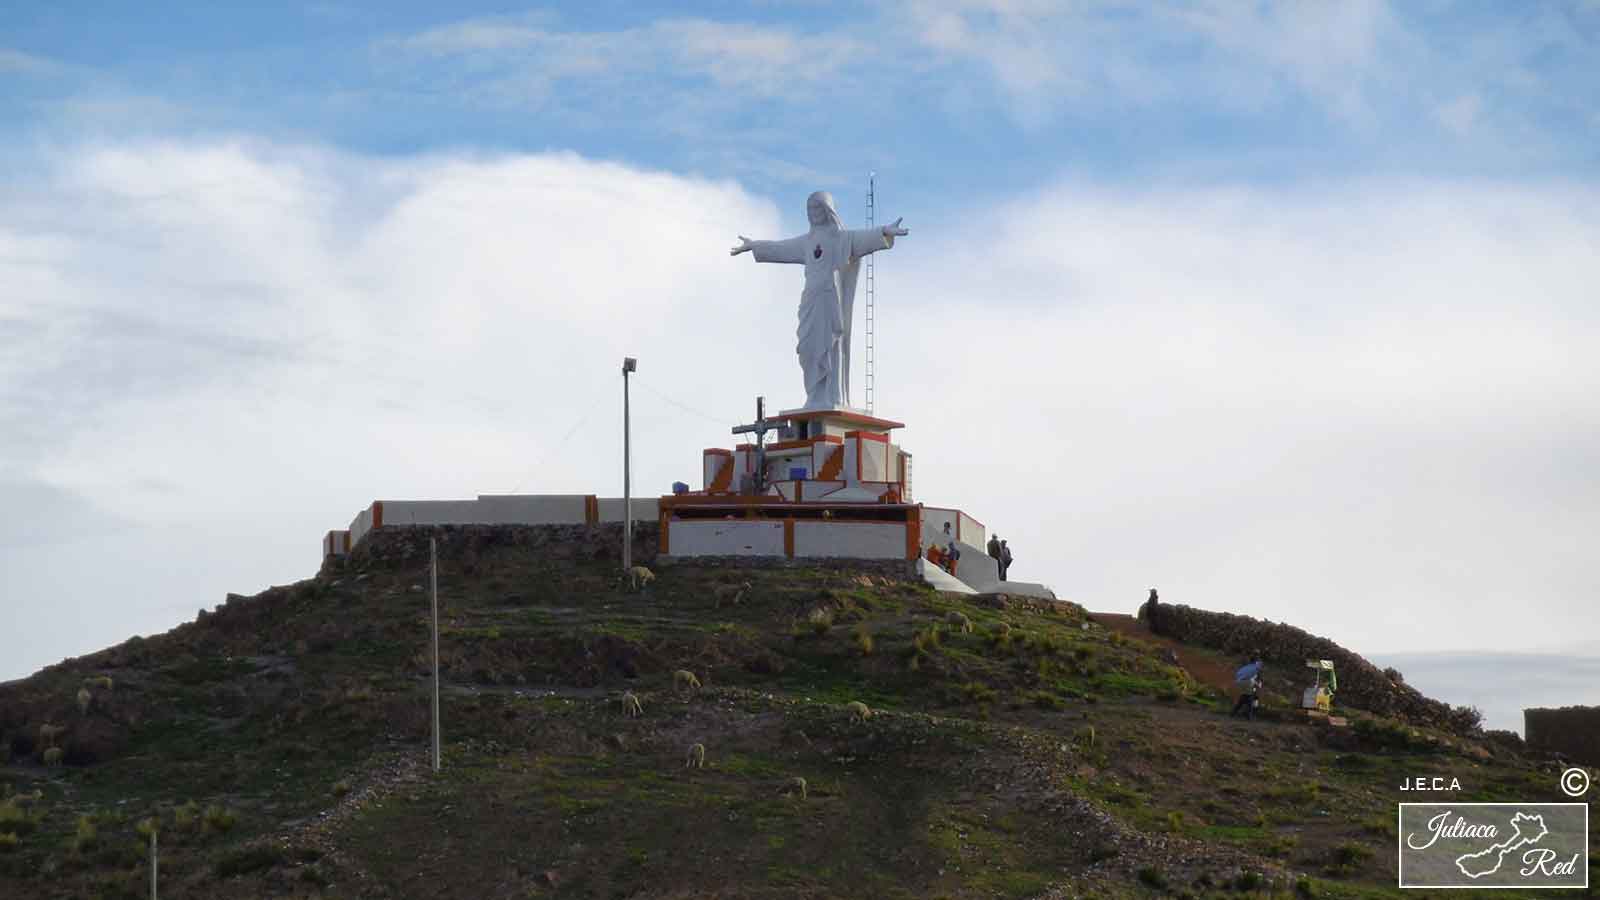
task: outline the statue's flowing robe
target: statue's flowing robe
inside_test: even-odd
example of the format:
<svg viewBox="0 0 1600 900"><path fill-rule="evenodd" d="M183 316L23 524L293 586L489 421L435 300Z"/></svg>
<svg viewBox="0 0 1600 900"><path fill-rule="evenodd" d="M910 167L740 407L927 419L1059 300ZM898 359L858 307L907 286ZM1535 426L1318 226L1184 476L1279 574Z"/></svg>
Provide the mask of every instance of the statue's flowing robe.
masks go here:
<svg viewBox="0 0 1600 900"><path fill-rule="evenodd" d="M837 409L849 406L848 365L850 324L860 260L868 254L893 247L893 237L884 235L880 229L849 230L841 227L831 206L824 207L827 222L814 225L808 233L785 240L750 242L755 261L805 265L805 284L798 312L797 349L806 391L805 409Z"/></svg>

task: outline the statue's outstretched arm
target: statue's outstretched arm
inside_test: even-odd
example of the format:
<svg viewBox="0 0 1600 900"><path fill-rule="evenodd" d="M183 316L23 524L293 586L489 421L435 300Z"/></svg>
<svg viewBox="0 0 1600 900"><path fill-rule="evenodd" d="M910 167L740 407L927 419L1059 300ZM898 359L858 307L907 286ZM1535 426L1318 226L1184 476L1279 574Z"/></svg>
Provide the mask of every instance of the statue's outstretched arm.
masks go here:
<svg viewBox="0 0 1600 900"><path fill-rule="evenodd" d="M801 264L806 261L807 236L803 235L788 239L772 241L764 240L753 240L740 235L741 246L730 249L730 255L737 255L750 250L758 262L788 263Z"/></svg>

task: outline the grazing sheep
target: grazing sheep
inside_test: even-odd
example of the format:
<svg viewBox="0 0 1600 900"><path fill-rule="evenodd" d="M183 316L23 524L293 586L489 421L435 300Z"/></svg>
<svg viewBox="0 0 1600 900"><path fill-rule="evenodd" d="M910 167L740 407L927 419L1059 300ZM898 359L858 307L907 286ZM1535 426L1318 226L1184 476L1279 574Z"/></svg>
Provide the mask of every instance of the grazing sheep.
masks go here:
<svg viewBox="0 0 1600 900"><path fill-rule="evenodd" d="M790 796L797 796L801 799L807 799L807 781L802 777L794 777L787 782L779 791L779 795Z"/></svg>
<svg viewBox="0 0 1600 900"><path fill-rule="evenodd" d="M642 715L642 705L637 696L630 691L626 691L623 695L621 699L624 715L630 717L636 717Z"/></svg>
<svg viewBox="0 0 1600 900"><path fill-rule="evenodd" d="M701 683L695 674L686 670L676 670L673 676L675 689L681 690L686 689L692 692L701 688Z"/></svg>
<svg viewBox="0 0 1600 900"><path fill-rule="evenodd" d="M849 710L852 723L863 723L872 717L872 711L867 705L860 701L852 701L845 706Z"/></svg>
<svg viewBox="0 0 1600 900"><path fill-rule="evenodd" d="M43 791L36 788L33 792L25 794L18 794L10 798L8 802L21 809L25 809L33 806L39 803L43 798Z"/></svg>
<svg viewBox="0 0 1600 900"><path fill-rule="evenodd" d="M80 687L76 696L76 700L81 714L87 714L89 708L92 702L92 693L85 687Z"/></svg>
<svg viewBox="0 0 1600 900"><path fill-rule="evenodd" d="M689 749L686 764L686 768L704 768L705 746L701 743L694 743Z"/></svg>
<svg viewBox="0 0 1600 900"><path fill-rule="evenodd" d="M108 692L113 691L114 681L110 676L103 675L86 678L83 685L86 687L96 687L103 691Z"/></svg>
<svg viewBox="0 0 1600 900"><path fill-rule="evenodd" d="M748 580L737 584L730 584L720 585L714 589L714 597L715 607L719 608L725 603L736 606L741 604L753 586Z"/></svg>
<svg viewBox="0 0 1600 900"><path fill-rule="evenodd" d="M964 614L958 611L952 611L946 615L946 622L961 633L968 634L973 632L973 626L969 618Z"/></svg>
<svg viewBox="0 0 1600 900"><path fill-rule="evenodd" d="M49 724L42 724L39 729L40 741L48 747L53 746L56 738L63 734L66 730L65 726L60 726Z"/></svg>
<svg viewBox="0 0 1600 900"><path fill-rule="evenodd" d="M55 747L50 747L44 751L42 759L45 765L49 767L54 767L60 765L65 752L61 748Z"/></svg>
<svg viewBox="0 0 1600 900"><path fill-rule="evenodd" d="M633 566L625 572L623 577L634 591L640 591L655 579L654 573L648 568L644 566Z"/></svg>
<svg viewBox="0 0 1600 900"><path fill-rule="evenodd" d="M1005 622L1001 622L997 627L997 635L1003 639L1009 639L1012 632L1011 626Z"/></svg>

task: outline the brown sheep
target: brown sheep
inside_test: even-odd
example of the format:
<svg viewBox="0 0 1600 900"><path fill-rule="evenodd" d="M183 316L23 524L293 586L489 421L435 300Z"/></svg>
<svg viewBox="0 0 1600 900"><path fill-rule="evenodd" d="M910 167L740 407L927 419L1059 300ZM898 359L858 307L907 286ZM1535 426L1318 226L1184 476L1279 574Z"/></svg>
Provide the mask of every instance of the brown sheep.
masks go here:
<svg viewBox="0 0 1600 900"><path fill-rule="evenodd" d="M851 701L846 707L850 713L852 723L863 723L872 717L872 711L867 705L860 701Z"/></svg>
<svg viewBox="0 0 1600 900"><path fill-rule="evenodd" d="M42 724L39 729L39 733L40 741L47 747L53 746L57 737L65 733L67 727L50 724Z"/></svg>
<svg viewBox="0 0 1600 900"><path fill-rule="evenodd" d="M736 606L741 604L753 586L748 580L737 584L720 585L713 590L715 608L719 608L725 603Z"/></svg>

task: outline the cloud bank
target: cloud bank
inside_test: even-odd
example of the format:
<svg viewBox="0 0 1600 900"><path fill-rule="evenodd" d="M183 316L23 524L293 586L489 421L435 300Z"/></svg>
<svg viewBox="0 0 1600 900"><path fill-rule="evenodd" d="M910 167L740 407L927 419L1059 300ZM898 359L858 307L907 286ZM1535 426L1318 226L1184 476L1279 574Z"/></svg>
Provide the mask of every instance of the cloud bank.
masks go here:
<svg viewBox="0 0 1600 900"><path fill-rule="evenodd" d="M0 535L7 633L30 635L0 678L177 622L232 592L292 581L314 571L319 537L375 498L456 498L497 491L614 493L620 486L620 357L639 357L634 408L635 483L645 491L695 479L700 447L725 444L760 392L781 407L799 402L793 331L799 272L726 256L736 233L769 238L802 230L803 195L779 208L735 185L559 154L369 157L263 141L201 139L66 145L0 190L0 449L8 495L51 527ZM1289 621L1365 651L1548 647L1553 633L1594 633L1580 575L1588 538L1600 523L1600 493L1587 468L1600 449L1595 305L1600 239L1594 192L1581 186L1379 180L1298 187L1108 189L1068 180L1029 197L931 220L900 206L913 235L880 257L879 412L905 421L922 501L963 506L1012 542L1019 578L1045 581L1090 608L1131 611L1152 584L1169 600Z"/></svg>

